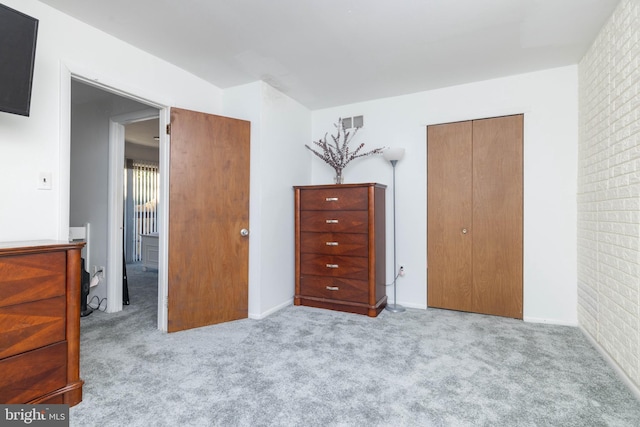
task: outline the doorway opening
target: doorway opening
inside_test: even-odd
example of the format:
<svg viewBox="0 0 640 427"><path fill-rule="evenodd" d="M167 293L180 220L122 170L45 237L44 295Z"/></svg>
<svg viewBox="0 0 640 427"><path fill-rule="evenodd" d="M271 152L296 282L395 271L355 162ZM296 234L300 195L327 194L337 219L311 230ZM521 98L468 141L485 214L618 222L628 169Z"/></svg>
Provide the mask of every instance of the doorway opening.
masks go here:
<svg viewBox="0 0 640 427"><path fill-rule="evenodd" d="M157 238L159 231L160 172L159 161L159 118L154 118L133 122L125 125L125 164L124 187L124 233L125 258L127 263L142 262L150 263L150 257L143 257L143 236L155 235L154 267L157 268Z"/></svg>
<svg viewBox="0 0 640 427"><path fill-rule="evenodd" d="M91 224L91 235L86 244L91 247L91 265L86 265L87 272L99 278L89 294L90 305L104 311L111 313L123 310L127 290L135 285L127 275L126 259L131 250L125 245L127 217L133 215L134 209L125 209L131 198L126 187L128 171L127 166L135 161L154 162L159 171L164 156L160 131L163 110L159 107L77 78L69 76L71 97L70 114L71 118L70 141L69 225ZM166 309L157 301L163 301L166 294L166 281L161 245L158 244L155 287L155 309L158 329L165 329ZM155 187L154 225L156 229L163 227L161 195L168 187L159 174ZM129 303L136 304L135 294L130 292Z"/></svg>

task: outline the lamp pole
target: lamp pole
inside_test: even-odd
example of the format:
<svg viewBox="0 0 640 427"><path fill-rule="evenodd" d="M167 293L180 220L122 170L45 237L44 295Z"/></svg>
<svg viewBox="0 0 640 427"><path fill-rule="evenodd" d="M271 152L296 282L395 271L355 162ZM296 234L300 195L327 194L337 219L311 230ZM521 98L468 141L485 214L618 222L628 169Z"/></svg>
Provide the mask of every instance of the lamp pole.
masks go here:
<svg viewBox="0 0 640 427"><path fill-rule="evenodd" d="M394 313L404 312L405 308L397 304L397 300L396 283L398 275L397 272L396 245L396 170L395 170L398 159L392 159L394 160L389 160L392 166L393 170L393 242L394 262L393 266L394 270L393 289L394 296L394 300L393 304L387 304L386 309Z"/></svg>

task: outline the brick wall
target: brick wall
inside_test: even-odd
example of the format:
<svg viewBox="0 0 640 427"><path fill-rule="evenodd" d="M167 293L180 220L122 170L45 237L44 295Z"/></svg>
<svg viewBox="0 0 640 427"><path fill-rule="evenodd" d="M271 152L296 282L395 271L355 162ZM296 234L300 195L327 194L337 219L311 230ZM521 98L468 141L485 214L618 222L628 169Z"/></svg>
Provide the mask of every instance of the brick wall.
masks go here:
<svg viewBox="0 0 640 427"><path fill-rule="evenodd" d="M579 65L579 120L578 199L578 322L613 359L636 385L640 386L640 132L640 3L636 0L622 0Z"/></svg>

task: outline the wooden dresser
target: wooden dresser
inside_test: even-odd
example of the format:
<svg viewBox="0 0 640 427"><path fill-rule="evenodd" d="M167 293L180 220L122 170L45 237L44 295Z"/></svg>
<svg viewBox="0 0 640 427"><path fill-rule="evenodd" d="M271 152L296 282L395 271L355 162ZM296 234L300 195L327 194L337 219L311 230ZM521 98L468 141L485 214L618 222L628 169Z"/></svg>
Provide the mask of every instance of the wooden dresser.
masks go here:
<svg viewBox="0 0 640 427"><path fill-rule="evenodd" d="M385 242L385 186L380 183L331 185L295 186L295 289L294 304L351 312L376 317L386 305Z"/></svg>
<svg viewBox="0 0 640 427"><path fill-rule="evenodd" d="M68 404L72 407L82 400L82 381L79 376L80 282L81 250L85 243L71 243L58 241L0 242L0 404L33 403Z"/></svg>

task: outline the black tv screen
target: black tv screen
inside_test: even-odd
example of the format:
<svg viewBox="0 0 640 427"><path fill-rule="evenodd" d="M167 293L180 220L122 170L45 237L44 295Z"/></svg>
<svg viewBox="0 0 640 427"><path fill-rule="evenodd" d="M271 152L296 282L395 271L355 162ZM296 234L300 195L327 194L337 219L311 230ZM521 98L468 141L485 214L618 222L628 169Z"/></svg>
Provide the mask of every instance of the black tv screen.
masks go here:
<svg viewBox="0 0 640 427"><path fill-rule="evenodd" d="M38 20L19 12L0 3L0 111L27 116L29 117L36 44Z"/></svg>

